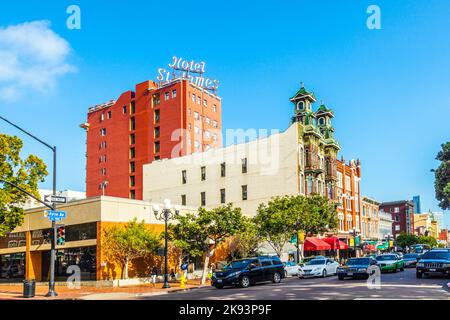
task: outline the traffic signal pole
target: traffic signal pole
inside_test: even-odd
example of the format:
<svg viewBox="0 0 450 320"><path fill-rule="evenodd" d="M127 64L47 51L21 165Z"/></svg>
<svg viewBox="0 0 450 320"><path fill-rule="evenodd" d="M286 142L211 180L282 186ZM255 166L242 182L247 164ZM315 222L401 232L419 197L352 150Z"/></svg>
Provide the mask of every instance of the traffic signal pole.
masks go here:
<svg viewBox="0 0 450 320"><path fill-rule="evenodd" d="M55 244L56 242L56 226L55 221L52 221L52 227L53 233L52 231L53 237L51 243L51 251L50 272L49 291L46 296L49 297L55 297L58 295L55 291L55 282L54 278L56 254L55 250L56 248ZM57 160L56 151L56 146L52 146L15 124L0 115L0 119L14 127L48 148L53 152L53 195L56 196L56 158ZM51 210L55 210L56 205L52 204ZM43 203L40 199L39 198L38 202ZM34 196L31 197L37 200ZM23 189L20 191L24 191ZM48 205L44 203L48 207Z"/></svg>

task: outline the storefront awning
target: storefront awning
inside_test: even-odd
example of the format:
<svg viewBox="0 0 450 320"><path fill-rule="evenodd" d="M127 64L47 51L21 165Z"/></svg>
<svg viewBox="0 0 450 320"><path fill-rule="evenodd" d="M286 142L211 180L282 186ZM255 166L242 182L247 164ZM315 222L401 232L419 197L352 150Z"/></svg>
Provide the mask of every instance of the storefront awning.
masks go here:
<svg viewBox="0 0 450 320"><path fill-rule="evenodd" d="M309 237L311 238L306 238L304 244L304 251L315 251L332 250L332 247L326 242L321 239L317 238Z"/></svg>
<svg viewBox="0 0 450 320"><path fill-rule="evenodd" d="M339 240L339 238L335 237L331 237L322 239L321 240L329 244L330 245L332 250L344 250L348 249L348 246L344 242Z"/></svg>

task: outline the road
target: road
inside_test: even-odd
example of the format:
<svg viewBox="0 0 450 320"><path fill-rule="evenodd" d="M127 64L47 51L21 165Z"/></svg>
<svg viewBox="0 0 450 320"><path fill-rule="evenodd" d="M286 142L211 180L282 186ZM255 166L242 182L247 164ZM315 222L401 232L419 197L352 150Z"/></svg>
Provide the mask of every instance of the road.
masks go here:
<svg viewBox="0 0 450 320"><path fill-rule="evenodd" d="M379 289L369 289L365 280L348 280L340 281L336 277L305 279L289 278L285 279L279 284L266 283L253 286L247 289L233 288L218 289L210 287L155 296L140 296L133 299L156 300L300 300L381 300L400 299L413 300L417 299L450 300L450 293L442 288L450 279L438 278L432 278L416 279L415 269L407 269L403 272L382 274Z"/></svg>

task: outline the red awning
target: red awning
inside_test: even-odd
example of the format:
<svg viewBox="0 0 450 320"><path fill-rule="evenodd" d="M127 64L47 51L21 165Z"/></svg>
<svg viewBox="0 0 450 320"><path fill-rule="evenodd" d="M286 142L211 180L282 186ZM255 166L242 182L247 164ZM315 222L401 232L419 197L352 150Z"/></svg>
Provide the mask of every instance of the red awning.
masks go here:
<svg viewBox="0 0 450 320"><path fill-rule="evenodd" d="M348 249L348 245L342 241L339 241L340 250L344 250Z"/></svg>
<svg viewBox="0 0 450 320"><path fill-rule="evenodd" d="M312 238L306 238L305 240L304 247L304 251L314 251L331 250L331 246L326 242L320 239L310 237Z"/></svg>
<svg viewBox="0 0 450 320"><path fill-rule="evenodd" d="M348 245L343 242L338 239L340 238L335 237L331 237L322 239L320 239L330 245L332 251L333 250L343 250L348 249Z"/></svg>
<svg viewBox="0 0 450 320"><path fill-rule="evenodd" d="M376 247L374 245L368 244L367 244L365 248L368 250L372 251L376 251Z"/></svg>

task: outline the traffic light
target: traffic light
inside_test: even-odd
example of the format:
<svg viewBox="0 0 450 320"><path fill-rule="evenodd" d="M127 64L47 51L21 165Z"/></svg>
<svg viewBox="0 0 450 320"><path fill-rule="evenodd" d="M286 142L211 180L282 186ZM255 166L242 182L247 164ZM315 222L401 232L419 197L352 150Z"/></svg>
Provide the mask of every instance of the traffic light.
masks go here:
<svg viewBox="0 0 450 320"><path fill-rule="evenodd" d="M57 229L57 245L64 245L65 243L65 226L59 226Z"/></svg>

